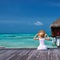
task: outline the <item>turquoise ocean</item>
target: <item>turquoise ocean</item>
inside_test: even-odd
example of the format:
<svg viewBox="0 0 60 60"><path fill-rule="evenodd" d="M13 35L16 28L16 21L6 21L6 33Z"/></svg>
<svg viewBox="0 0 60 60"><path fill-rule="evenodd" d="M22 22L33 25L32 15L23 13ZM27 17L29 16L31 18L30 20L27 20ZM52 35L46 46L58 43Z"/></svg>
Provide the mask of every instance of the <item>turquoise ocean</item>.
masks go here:
<svg viewBox="0 0 60 60"><path fill-rule="evenodd" d="M38 40L34 40L33 38L35 34L0 34L0 46L2 46L6 48L37 48L39 44L39 41ZM46 44L48 48L56 48L56 46L54 45L52 45L52 40L49 41L45 40L45 44Z"/></svg>

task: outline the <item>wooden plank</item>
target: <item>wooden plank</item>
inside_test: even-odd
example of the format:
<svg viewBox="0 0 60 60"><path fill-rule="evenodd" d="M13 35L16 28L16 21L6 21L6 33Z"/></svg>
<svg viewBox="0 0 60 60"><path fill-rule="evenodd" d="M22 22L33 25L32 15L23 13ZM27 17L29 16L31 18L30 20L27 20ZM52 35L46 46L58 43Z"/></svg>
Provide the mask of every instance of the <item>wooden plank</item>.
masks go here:
<svg viewBox="0 0 60 60"><path fill-rule="evenodd" d="M53 53L53 50L48 50L48 60L49 60L53 59L51 58Z"/></svg>
<svg viewBox="0 0 60 60"><path fill-rule="evenodd" d="M59 60L60 60L60 49L57 49L59 50L55 51L57 54Z"/></svg>
<svg viewBox="0 0 60 60"><path fill-rule="evenodd" d="M21 50L17 50L9 56L6 60L12 60L13 56L15 58L18 56L16 56L20 51L21 53ZM13 51L14 51L14 50L13 49ZM14 60L14 59L13 58L13 60Z"/></svg>
<svg viewBox="0 0 60 60"><path fill-rule="evenodd" d="M53 49L43 50L29 49L1 49L0 52L0 60L60 60L60 49Z"/></svg>
<svg viewBox="0 0 60 60"><path fill-rule="evenodd" d="M1 50L35 50L37 48L5 48L3 49L4 48L0 49Z"/></svg>
<svg viewBox="0 0 60 60"><path fill-rule="evenodd" d="M39 54L37 58L37 60L48 60L47 56L48 58L48 51L46 50L42 51L37 52L39 53Z"/></svg>
<svg viewBox="0 0 60 60"><path fill-rule="evenodd" d="M28 53L29 57L34 51L35 50L30 50L29 55Z"/></svg>
<svg viewBox="0 0 60 60"><path fill-rule="evenodd" d="M16 50L11 51L13 50L6 50L6 52L1 54L0 55L0 60L7 60L7 58L13 54Z"/></svg>
<svg viewBox="0 0 60 60"><path fill-rule="evenodd" d="M2 54L6 52L8 50L0 50L0 54Z"/></svg>
<svg viewBox="0 0 60 60"><path fill-rule="evenodd" d="M34 57L32 56L35 56L36 51L34 50L30 52L28 57L27 60L31 60L31 58L34 60Z"/></svg>
<svg viewBox="0 0 60 60"><path fill-rule="evenodd" d="M19 53L12 58L11 58L11 60L26 60L28 56L28 54L30 52L30 50L22 50L22 52ZM16 58L15 56L17 56ZM14 57L15 57L15 58Z"/></svg>
<svg viewBox="0 0 60 60"><path fill-rule="evenodd" d="M20 54L18 55L17 60L26 60L28 57L28 55L30 51L31 50L27 50L27 51L24 52L24 51Z"/></svg>
<svg viewBox="0 0 60 60"><path fill-rule="evenodd" d="M22 50L17 50L17 52L16 52L11 56L7 59L9 60L13 60L17 59L18 55L18 54L22 52Z"/></svg>
<svg viewBox="0 0 60 60"><path fill-rule="evenodd" d="M60 50L58 49L52 49L54 50L49 50L48 53L48 60L60 60L60 51L59 53Z"/></svg>
<svg viewBox="0 0 60 60"><path fill-rule="evenodd" d="M27 60L48 60L47 55L48 57L48 53L45 49L45 51L42 51L38 50L40 51L36 50L34 51L33 52L30 56L29 56Z"/></svg>

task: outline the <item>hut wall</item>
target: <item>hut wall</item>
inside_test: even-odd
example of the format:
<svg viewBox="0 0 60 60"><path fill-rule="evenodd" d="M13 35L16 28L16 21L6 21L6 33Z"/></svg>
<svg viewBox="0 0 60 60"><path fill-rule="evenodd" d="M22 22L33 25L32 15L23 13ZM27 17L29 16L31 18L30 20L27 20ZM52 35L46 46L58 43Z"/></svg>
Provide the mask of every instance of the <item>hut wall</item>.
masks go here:
<svg viewBox="0 0 60 60"><path fill-rule="evenodd" d="M60 27L51 27L52 37L60 36Z"/></svg>

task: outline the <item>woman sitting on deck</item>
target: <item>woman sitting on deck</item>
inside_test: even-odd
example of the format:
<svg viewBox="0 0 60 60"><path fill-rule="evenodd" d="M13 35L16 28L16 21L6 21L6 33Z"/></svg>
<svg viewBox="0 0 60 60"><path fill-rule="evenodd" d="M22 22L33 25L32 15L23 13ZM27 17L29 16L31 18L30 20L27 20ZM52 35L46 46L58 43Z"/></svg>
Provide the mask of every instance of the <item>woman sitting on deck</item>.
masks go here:
<svg viewBox="0 0 60 60"><path fill-rule="evenodd" d="M44 44L44 40L50 40L49 36L47 39L46 37L47 33L46 35L44 30L41 30L38 32L39 33L34 36L34 40L39 40L40 43L37 49L38 50L48 49L46 48L48 47ZM38 35L38 39L37 37Z"/></svg>

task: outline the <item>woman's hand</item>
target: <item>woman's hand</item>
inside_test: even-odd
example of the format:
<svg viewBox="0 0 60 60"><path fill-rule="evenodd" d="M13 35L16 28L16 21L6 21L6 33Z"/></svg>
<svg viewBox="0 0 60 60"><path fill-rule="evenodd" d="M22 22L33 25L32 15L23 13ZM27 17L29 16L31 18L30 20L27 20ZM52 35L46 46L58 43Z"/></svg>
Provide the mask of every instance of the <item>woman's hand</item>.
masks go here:
<svg viewBox="0 0 60 60"><path fill-rule="evenodd" d="M45 36L46 37L48 37L44 39L49 40L50 40L50 38L46 33Z"/></svg>
<svg viewBox="0 0 60 60"><path fill-rule="evenodd" d="M33 39L36 40L38 40L38 38L35 38L38 36L38 32L34 37Z"/></svg>
<svg viewBox="0 0 60 60"><path fill-rule="evenodd" d="M48 34L45 34L45 38L47 35Z"/></svg>

